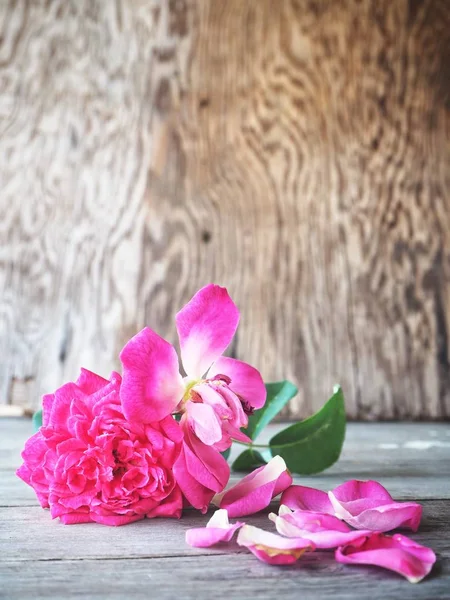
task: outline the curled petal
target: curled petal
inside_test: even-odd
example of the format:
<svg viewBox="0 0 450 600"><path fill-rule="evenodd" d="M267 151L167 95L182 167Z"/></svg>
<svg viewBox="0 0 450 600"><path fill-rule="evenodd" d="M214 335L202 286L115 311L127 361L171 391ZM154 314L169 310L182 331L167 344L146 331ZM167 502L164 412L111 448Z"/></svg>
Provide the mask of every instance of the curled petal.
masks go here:
<svg viewBox="0 0 450 600"><path fill-rule="evenodd" d="M221 440L222 436L222 429L221 424L217 415L213 408L209 405L203 403L187 402L187 413L190 425L191 425L197 437L205 444L210 446Z"/></svg>
<svg viewBox="0 0 450 600"><path fill-rule="evenodd" d="M412 583L416 583L422 580L431 570L436 560L436 556L431 549L418 544L405 536L398 534L391 537L380 533L372 533L364 536L348 545L338 548L335 554L337 562L349 564L355 564L376 565L396 572L404 576Z"/></svg>
<svg viewBox="0 0 450 600"><path fill-rule="evenodd" d="M244 478L238 483L214 498L214 503L222 508L226 508L230 517L236 517L248 515L255 513L267 507L272 499L292 484L292 477L287 470L285 462L280 456L275 456L269 463L255 470Z"/></svg>
<svg viewBox="0 0 450 600"><path fill-rule="evenodd" d="M218 451L211 447L204 444L182 423L185 434L181 452L173 468L175 478L182 492L189 504L205 513L215 493L220 493L228 482L230 470L228 463Z"/></svg>
<svg viewBox="0 0 450 600"><path fill-rule="evenodd" d="M401 527L411 529L415 532L418 528L422 513L422 505L412 502L395 502L387 491L380 483L373 481L363 481L351 480L337 487L328 494L336 516L357 529L368 529L373 531L384 532Z"/></svg>
<svg viewBox="0 0 450 600"><path fill-rule="evenodd" d="M211 284L198 291L194 296L179 312L176 316L176 324L180 341L181 354L183 365L188 376L195 378L202 377L213 363L223 353L230 343L238 326L239 318L239 311L225 288Z"/></svg>
<svg viewBox="0 0 450 600"><path fill-rule="evenodd" d="M172 412L180 401L184 390L181 377L178 370L178 359L174 347L147 327L145 328L125 345L120 355L123 366L123 379L120 393L124 415L128 420L147 423L161 420Z"/></svg>
<svg viewBox="0 0 450 600"><path fill-rule="evenodd" d="M193 547L209 547L220 542L229 542L232 538L235 531L245 524L237 521L235 524L230 524L228 518L227 510L219 509L213 515L207 524L205 528L194 528L186 531L186 542Z"/></svg>
<svg viewBox="0 0 450 600"><path fill-rule="evenodd" d="M293 564L307 551L311 551L315 549L314 544L309 540L301 538L286 538L270 532L265 531L256 527L245 525L239 532L237 542L239 545L247 547L258 559L266 563L279 565L284 564Z"/></svg>
<svg viewBox="0 0 450 600"><path fill-rule="evenodd" d="M231 380L230 384L230 389L246 402L248 406L255 409L261 408L265 404L267 392L262 377L258 370L244 362L232 358L221 356L212 366L208 373L208 377L212 378L218 375L227 375Z"/></svg>
<svg viewBox="0 0 450 600"><path fill-rule="evenodd" d="M334 510L327 493L320 490L304 486L294 485L286 490L282 495L280 503L294 510L305 510L327 514L334 515Z"/></svg>
<svg viewBox="0 0 450 600"><path fill-rule="evenodd" d="M349 543L365 534L369 534L370 531L361 532L352 530L344 523L335 517L321 513L300 510L292 511L284 505L281 504L278 516L272 513L268 516L275 524L278 532L282 535L294 538L304 538L310 540L318 549L330 549Z"/></svg>

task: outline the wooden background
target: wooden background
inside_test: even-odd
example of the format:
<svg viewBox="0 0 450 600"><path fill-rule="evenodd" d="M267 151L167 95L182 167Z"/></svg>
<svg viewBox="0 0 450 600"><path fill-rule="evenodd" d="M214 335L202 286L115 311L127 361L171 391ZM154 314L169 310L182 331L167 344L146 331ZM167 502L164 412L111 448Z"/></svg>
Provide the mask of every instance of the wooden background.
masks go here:
<svg viewBox="0 0 450 600"><path fill-rule="evenodd" d="M300 384L300 394L289 415L306 415L323 403L338 380L343 386L351 419L440 418L450 417L450 217L449 176L450 3L446 0L58 0L0 1L0 401L37 407L40 394L74 377L81 364L107 375L126 339L146 324L174 341L174 314L200 286L213 281L227 286L242 311L241 324L230 353L259 367L267 380L289 378Z"/></svg>

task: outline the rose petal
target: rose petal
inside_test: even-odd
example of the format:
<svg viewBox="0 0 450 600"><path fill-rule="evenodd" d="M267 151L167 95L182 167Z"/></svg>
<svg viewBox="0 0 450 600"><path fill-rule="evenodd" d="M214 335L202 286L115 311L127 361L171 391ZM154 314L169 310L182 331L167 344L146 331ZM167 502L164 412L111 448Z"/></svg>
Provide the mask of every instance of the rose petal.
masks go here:
<svg viewBox="0 0 450 600"><path fill-rule="evenodd" d="M66 525L77 524L94 522L89 513L79 513L73 512L71 513L65 513L60 516L60 521Z"/></svg>
<svg viewBox="0 0 450 600"><path fill-rule="evenodd" d="M62 430L67 430L67 423L69 419L71 403L75 399L86 399L86 394L74 383L70 382L65 384L55 391L53 401L49 407L50 411L46 419L48 426Z"/></svg>
<svg viewBox="0 0 450 600"><path fill-rule="evenodd" d="M212 378L218 375L227 375L231 380L229 385L231 390L244 400L251 408L257 409L262 407L266 400L267 392L262 377L258 370L244 362L232 358L221 356L214 363L208 373L208 377Z"/></svg>
<svg viewBox="0 0 450 600"><path fill-rule="evenodd" d="M237 543L248 548L258 559L266 563L279 565L284 564L291 564L297 561L305 552L314 550L315 546L310 540L299 538L285 538L273 533L265 531L256 527L246 525L241 528L238 535Z"/></svg>
<svg viewBox="0 0 450 600"><path fill-rule="evenodd" d="M121 351L120 356L123 366L123 379L120 393L124 414L128 420L147 423L160 420L170 414L181 400L184 390L181 377L178 368L178 359L174 347L147 327L130 340Z"/></svg>
<svg viewBox="0 0 450 600"><path fill-rule="evenodd" d="M395 502L387 491L380 483L373 481L365 481L351 480L332 490L328 495L336 515L357 529L369 529L373 531L385 532L400 527L409 528L416 532L419 525L422 513L422 506L412 502Z"/></svg>
<svg viewBox="0 0 450 600"><path fill-rule="evenodd" d="M210 405L198 402L188 402L186 407L189 423L192 427L197 437L206 445L212 445L221 440L222 436L222 428L215 411Z"/></svg>
<svg viewBox="0 0 450 600"><path fill-rule="evenodd" d="M286 467L285 461L280 456L276 456L267 464L255 470L244 478L238 483L214 498L214 503L222 508L226 508L230 517L236 517L249 515L264 509L269 505L271 500L289 486L292 482L292 478Z"/></svg>
<svg viewBox="0 0 450 600"><path fill-rule="evenodd" d="M214 494L222 491L229 479L230 469L228 463L217 450L200 442L192 432L182 422L185 432L185 437L180 455L174 465L173 469L175 478L183 494L191 505L205 513Z"/></svg>
<svg viewBox="0 0 450 600"><path fill-rule="evenodd" d="M205 528L193 528L186 531L186 542L193 547L209 547L220 542L229 542L232 538L235 531L245 524L237 521L235 524L230 524L228 518L228 514L226 510L218 509L213 515L207 524Z"/></svg>
<svg viewBox="0 0 450 600"><path fill-rule="evenodd" d="M181 519L183 504L183 499L180 488L176 485L172 492L163 502L158 504L146 514L146 518L164 517Z"/></svg>
<svg viewBox="0 0 450 600"><path fill-rule="evenodd" d="M331 549L351 542L361 537L362 532L352 530L344 523L335 517L321 513L300 510L292 511L284 505L280 505L278 516L271 512L268 518L275 523L278 533L285 536L295 538L304 538L312 541L317 548L324 549ZM367 535L371 531L365 531Z"/></svg>
<svg viewBox="0 0 450 600"><path fill-rule="evenodd" d="M130 516L124 515L101 515L94 513L90 513L93 521L100 524L111 526L121 526L144 519L145 515L134 515Z"/></svg>
<svg viewBox="0 0 450 600"><path fill-rule="evenodd" d="M176 316L176 324L180 341L182 362L187 375L194 378L202 377L213 363L223 353L230 343L238 326L239 318L239 311L224 288L211 284L198 291L190 301L181 310Z"/></svg>
<svg viewBox="0 0 450 600"><path fill-rule="evenodd" d="M294 510L298 509L303 510L307 510L332 515L334 515L334 510L326 492L305 486L293 485L286 490L282 495L280 503L285 505Z"/></svg>
<svg viewBox="0 0 450 600"><path fill-rule="evenodd" d="M85 394L89 395L97 391L106 385L108 381L99 375L88 370L84 368L80 368L80 374L76 382L76 384Z"/></svg>
<svg viewBox="0 0 450 600"><path fill-rule="evenodd" d="M429 574L436 559L434 552L429 548L420 545L405 536L398 534L391 537L380 533L371 533L350 544L337 549L335 555L337 562L349 564L362 564L379 566L396 572L404 576L412 583L416 583Z"/></svg>

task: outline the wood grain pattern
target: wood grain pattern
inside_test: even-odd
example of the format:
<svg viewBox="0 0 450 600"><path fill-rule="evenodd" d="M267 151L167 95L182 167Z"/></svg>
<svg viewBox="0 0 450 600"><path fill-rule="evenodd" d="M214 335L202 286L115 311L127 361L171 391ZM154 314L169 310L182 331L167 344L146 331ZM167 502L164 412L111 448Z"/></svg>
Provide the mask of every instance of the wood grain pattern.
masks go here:
<svg viewBox="0 0 450 600"><path fill-rule="evenodd" d="M345 388L349 417L362 419L441 418L450 417L450 269L449 126L450 4L445 0L152 0L13 1L0 3L0 142L2 150L0 224L0 401L36 407L40 394L75 376L81 364L105 373L117 366L117 354L126 339L146 323L174 342L174 314L200 286L212 281L226 285L242 310L241 326L230 353L259 367L267 380L288 378L300 384L300 395L286 416L305 416L324 402L336 380Z"/></svg>
<svg viewBox="0 0 450 600"><path fill-rule="evenodd" d="M450 490L448 484L450 473L450 426L445 424L350 423L341 460L324 474L312 477L297 477L295 482L327 490L350 478L376 478L383 482L396 499L416 499L424 505L424 515L418 532L410 535L416 540L435 549L438 559L431 575L418 585L412 585L393 573L377 568L340 565L334 561L332 552L315 552L302 558L298 564L281 569L258 562L253 556L235 544L207 549L192 549L183 542L186 529L205 525L208 516L188 510L181 520L155 519L115 528L91 524L64 526L50 518L49 512L41 509L26 485L13 474L20 461L19 452L30 432L32 422L22 419L0 419L0 471L2 482L0 489L0 598L14 599L39 598L147 598L151 595L166 600L181 597L196 600L210 599L213 584L215 598L258 598L270 600L276 596L289 600L301 598L350 600L367 596L370 588L370 598L410 599L450 598ZM267 511L244 519L249 523L266 529L274 526L267 520ZM270 425L267 435L273 435L282 425ZM393 439L398 448L392 449Z"/></svg>

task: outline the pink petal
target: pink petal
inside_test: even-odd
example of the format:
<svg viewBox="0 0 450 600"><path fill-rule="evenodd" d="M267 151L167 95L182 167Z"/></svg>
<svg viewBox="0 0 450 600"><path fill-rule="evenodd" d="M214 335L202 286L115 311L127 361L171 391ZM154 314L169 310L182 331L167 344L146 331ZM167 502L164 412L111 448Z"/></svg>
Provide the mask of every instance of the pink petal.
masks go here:
<svg viewBox="0 0 450 600"><path fill-rule="evenodd" d="M124 414L128 420L147 423L161 420L173 411L182 398L184 391L182 380L178 368L178 359L174 347L147 327L145 328L127 343L119 355L123 365L123 379L120 393Z"/></svg>
<svg viewBox="0 0 450 600"><path fill-rule="evenodd" d="M86 513L78 513L74 512L72 513L67 513L63 514L59 517L61 522L66 525L86 523L93 522L92 518L91 518L90 514Z"/></svg>
<svg viewBox="0 0 450 600"><path fill-rule="evenodd" d="M46 421L48 425L62 431L67 430L67 424L70 414L70 410L71 404L74 399L85 399L86 395L82 391L76 384L70 382L65 384L55 391L53 401L50 407L50 411L46 416Z"/></svg>
<svg viewBox="0 0 450 600"><path fill-rule="evenodd" d="M266 465L262 466L243 478L241 481L229 489L215 497L214 502L227 510L230 517L238 517L253 514L267 507L272 499L292 483L292 478L290 474L287 470L285 462L280 456L276 456Z"/></svg>
<svg viewBox="0 0 450 600"><path fill-rule="evenodd" d="M84 368L81 368L79 377L77 378L76 384L85 394L89 395L97 391L103 387L110 382L97 374L90 371Z"/></svg>
<svg viewBox="0 0 450 600"><path fill-rule="evenodd" d="M121 526L144 519L144 515L132 515L130 516L113 514L115 515L101 515L94 513L90 513L92 520L100 524L111 526Z"/></svg>
<svg viewBox="0 0 450 600"><path fill-rule="evenodd" d="M262 377L258 370L244 362L232 358L221 356L214 363L208 373L208 377L212 378L218 375L227 375L231 380L229 386L231 390L244 400L249 407L257 409L262 407L266 400L267 392Z"/></svg>
<svg viewBox="0 0 450 600"><path fill-rule="evenodd" d="M362 481L352 480L341 485L328 494L336 515L357 529L369 529L373 531L385 532L400 527L409 528L416 532L419 525L422 513L422 506L412 502L395 502L385 488L376 481Z"/></svg>
<svg viewBox="0 0 450 600"><path fill-rule="evenodd" d="M53 404L54 400L54 394L45 394L42 398L42 425L46 427L49 423L49 417L51 412L51 408Z"/></svg>
<svg viewBox="0 0 450 600"><path fill-rule="evenodd" d="M434 552L429 548L420 545L405 536L398 534L391 537L380 533L371 533L350 544L337 549L335 555L336 560L341 563L375 565L394 571L404 576L412 583L417 583L429 574L436 559Z"/></svg>
<svg viewBox="0 0 450 600"><path fill-rule="evenodd" d="M229 345L237 328L239 320L239 311L224 288L211 284L199 290L189 302L181 310L176 316L176 324L180 340L181 354L183 365L186 372L190 377L198 378L204 375L213 362L217 360Z"/></svg>
<svg viewBox="0 0 450 600"><path fill-rule="evenodd" d="M171 494L162 502L158 504L146 514L146 518L162 517L175 518L179 519L182 515L183 499L180 488L176 485Z"/></svg>
<svg viewBox="0 0 450 600"><path fill-rule="evenodd" d="M207 524L205 528L193 528L186 531L186 542L193 547L209 547L221 542L230 542L235 531L245 524L237 521L234 525L229 523L227 511L220 509L215 512Z"/></svg>
<svg viewBox="0 0 450 600"><path fill-rule="evenodd" d="M280 503L285 505L294 510L298 509L311 511L334 515L334 510L326 492L305 486L293 485L286 490L282 495Z"/></svg>
<svg viewBox="0 0 450 600"><path fill-rule="evenodd" d="M239 545L247 547L258 559L266 563L279 565L284 564L293 564L307 551L312 551L315 547L311 541L300 538L285 538L273 533L265 531L256 527L245 525L239 532L237 542Z"/></svg>
<svg viewBox="0 0 450 600"><path fill-rule="evenodd" d="M307 511L297 510L293 512L285 506L281 504L278 515L270 514L269 518L275 523L278 533L287 537L300 538L304 538L310 540L318 549L331 549L351 542L359 538L364 534L360 531L349 530L351 529L337 518L326 514ZM365 533L370 534L371 532L366 530Z"/></svg>
<svg viewBox="0 0 450 600"><path fill-rule="evenodd" d="M244 442L242 443L251 444L253 440L239 429L228 423L223 424L223 429L228 436L234 440Z"/></svg>
<svg viewBox="0 0 450 600"><path fill-rule="evenodd" d="M191 451L187 456L187 462L192 473L200 479L204 478L204 484L208 486L217 493L222 492L228 482L230 473L230 468L225 458L215 449L204 444L194 435L187 432L185 435L185 442ZM191 459L194 455L196 460L191 463Z"/></svg>
<svg viewBox="0 0 450 600"><path fill-rule="evenodd" d="M175 478L182 492L188 501L194 507L205 513L214 494L222 491L229 480L230 469L228 463L218 451L211 447L204 444L182 423L185 433L185 438L180 455L174 465L173 470Z"/></svg>
<svg viewBox="0 0 450 600"><path fill-rule="evenodd" d="M173 470L175 478L181 490L189 505L200 510L204 514L207 510L210 502L214 494L214 492L202 484L190 473L186 459L186 453L188 450L185 444L183 444L182 450L177 460L174 465Z"/></svg>
<svg viewBox="0 0 450 600"><path fill-rule="evenodd" d="M208 404L192 402L188 402L186 408L190 425L191 425L197 437L205 444L210 446L221 440L222 436L222 429L221 424L213 408Z"/></svg>
<svg viewBox="0 0 450 600"><path fill-rule="evenodd" d="M350 480L332 489L333 494L340 503L348 505L348 510L351 510L352 514L358 514L362 510L392 503L393 499L386 489L378 482L371 480L366 481L354 480Z"/></svg>

